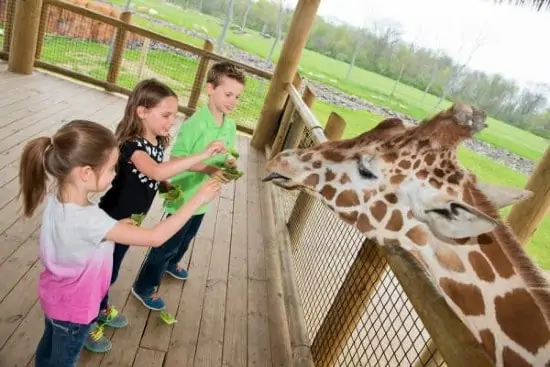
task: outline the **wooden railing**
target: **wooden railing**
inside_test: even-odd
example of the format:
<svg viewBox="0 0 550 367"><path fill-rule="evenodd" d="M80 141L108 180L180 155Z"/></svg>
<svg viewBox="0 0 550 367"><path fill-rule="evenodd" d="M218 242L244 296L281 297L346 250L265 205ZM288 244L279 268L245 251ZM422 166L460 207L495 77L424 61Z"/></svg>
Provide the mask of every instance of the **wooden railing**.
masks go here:
<svg viewBox="0 0 550 367"><path fill-rule="evenodd" d="M142 68L145 62L150 44L156 43L173 50L192 55L198 60L193 78L188 83L191 88L187 100L179 105L179 111L187 115L192 114L197 108L209 63L213 61L230 61L246 72L249 76L245 90L249 89L250 96L256 96L260 93L264 93L264 83L269 83L272 77L272 73L226 57L215 53L213 43L206 39L202 49L130 23L131 22L131 12L122 12L119 19L99 13L93 10L67 2L58 0L43 0L39 19L33 63L34 67L40 68L103 88L109 91L129 95L133 86L141 76L141 70L133 74L134 83L129 83L121 80L121 70L129 37L148 42L143 42L139 63ZM44 51L51 45L55 48L54 40L50 43L46 41L48 30L57 20L52 18L62 13L67 15L63 19L81 19L79 25L85 24L89 27L99 24L112 30L113 37L109 37L112 43L111 54L104 79L78 70L72 70L61 63L52 62L44 57ZM3 49L0 53L0 57L7 60L9 55L15 12L15 0L8 0L6 7L5 27ZM261 100L257 98L260 103L248 104L250 116L246 117L247 122L242 123L242 119L236 118L240 130L251 134L261 111ZM84 46L89 48L89 63L100 56L91 46ZM60 36L66 41L82 46L84 44L76 38ZM54 31L50 38L59 36ZM254 79L251 87L248 83L250 79ZM174 82L173 88L177 89L178 85ZM246 111L246 106L238 110ZM89 42L97 45L102 42ZM91 33L91 29L83 31ZM246 95L243 102L247 103ZM181 97L183 93L178 93Z"/></svg>

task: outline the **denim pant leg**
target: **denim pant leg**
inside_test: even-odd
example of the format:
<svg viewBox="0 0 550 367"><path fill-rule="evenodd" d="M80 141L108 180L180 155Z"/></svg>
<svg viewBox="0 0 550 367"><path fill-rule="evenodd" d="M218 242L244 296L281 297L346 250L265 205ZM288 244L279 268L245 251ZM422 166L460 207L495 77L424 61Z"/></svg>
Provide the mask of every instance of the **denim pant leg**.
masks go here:
<svg viewBox="0 0 550 367"><path fill-rule="evenodd" d="M35 367L50 367L50 362L52 347L52 332L53 334L52 326L49 320L45 316L44 321L44 331L42 336L38 344L35 355Z"/></svg>
<svg viewBox="0 0 550 367"><path fill-rule="evenodd" d="M118 278L120 268L125 255L130 246L121 244L115 243L115 246L113 254L113 265L110 284L111 286L115 283ZM108 291L101 302L100 306L100 310L106 310L108 306Z"/></svg>
<svg viewBox="0 0 550 367"><path fill-rule="evenodd" d="M165 272L169 262L176 254L184 238L189 226L190 222L189 220L184 226L162 245L158 247L150 249L134 284L134 289L137 294L144 296L149 296L155 292L155 288L159 286L161 280Z"/></svg>
<svg viewBox="0 0 550 367"><path fill-rule="evenodd" d="M49 335L51 338L50 358L45 360L41 359L45 354L41 346L37 352L36 367L76 367L82 349L90 328L90 324L80 324L50 319L46 318L46 323L50 324L51 331ZM37 355L40 349L41 356Z"/></svg>
<svg viewBox="0 0 550 367"><path fill-rule="evenodd" d="M204 217L204 214L198 214L191 217L188 223L189 227L184 237L181 242L177 252L174 256L170 261L168 267L176 267L182 259L186 252L189 247L190 243L196 235L200 227Z"/></svg>

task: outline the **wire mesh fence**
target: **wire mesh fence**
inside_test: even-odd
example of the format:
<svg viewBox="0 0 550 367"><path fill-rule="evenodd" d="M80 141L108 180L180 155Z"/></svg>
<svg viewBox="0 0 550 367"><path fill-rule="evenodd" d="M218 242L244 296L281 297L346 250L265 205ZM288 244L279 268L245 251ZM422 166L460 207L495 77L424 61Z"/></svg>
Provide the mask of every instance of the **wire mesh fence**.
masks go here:
<svg viewBox="0 0 550 367"><path fill-rule="evenodd" d="M307 194L279 189L292 242L292 254L299 294L302 303L307 333L313 345L312 352L318 365L327 366L444 366L445 364L399 283L388 266L384 256L372 242L367 241L359 231L345 223L318 200ZM305 128L299 147L306 148L315 145L313 135ZM298 218L304 216L305 220L300 231ZM358 316L349 317L350 313Z"/></svg>
<svg viewBox="0 0 550 367"><path fill-rule="evenodd" d="M141 79L154 78L161 80L175 90L178 95L181 105L186 106L192 93L201 57L196 54L155 39L150 39L130 31L126 31L119 67L113 68L118 28L99 19L78 14L68 9L61 8L45 1L42 13L37 55L39 60L57 67L104 82L108 80L110 69L117 69L115 84L131 90ZM247 82L238 106L231 117L239 124L252 130L256 125L270 81L247 71ZM68 0L73 4L90 9L105 16L118 19L122 16L120 11L108 4L95 1L81 0ZM12 0L0 0L0 21L5 25L10 16L8 2ZM202 84L197 84L199 98L195 107L200 108L207 102L204 79ZM9 31L4 29L2 40ZM208 67L216 61L209 59Z"/></svg>

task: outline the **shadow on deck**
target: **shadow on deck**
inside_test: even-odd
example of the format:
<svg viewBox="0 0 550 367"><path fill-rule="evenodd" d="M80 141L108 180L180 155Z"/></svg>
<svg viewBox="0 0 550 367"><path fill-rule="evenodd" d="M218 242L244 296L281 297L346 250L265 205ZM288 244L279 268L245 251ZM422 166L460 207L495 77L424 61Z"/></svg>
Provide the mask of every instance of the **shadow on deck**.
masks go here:
<svg viewBox="0 0 550 367"><path fill-rule="evenodd" d="M147 250L137 247L131 248L124 261L119 279L110 292L111 300L129 318L129 327L119 330L105 329L113 344L113 349L106 354L94 354L84 351L78 366L226 366L271 365L277 353L270 345L276 341L279 331L269 327L270 312L264 246L263 220L258 172L265 157L249 147L249 137L239 136L240 165L246 174L235 183L228 184L205 218L199 234L181 264L189 269L190 277L185 283L166 276L159 291L167 303L167 310L175 314L179 322L173 326L163 324L156 313L147 310L128 292ZM17 174L19 157L25 142L35 137L54 133L61 124L76 118L100 122L113 129L122 115L126 99L100 90L37 71L31 76L21 76L7 72L5 63L0 65L0 180L0 334L0 367L33 366L33 354L43 329L43 316L37 298L37 282L42 266L39 260L38 238L41 210L32 219L24 220L16 197L18 186ZM149 226L157 222L162 214L158 196L144 224Z"/></svg>

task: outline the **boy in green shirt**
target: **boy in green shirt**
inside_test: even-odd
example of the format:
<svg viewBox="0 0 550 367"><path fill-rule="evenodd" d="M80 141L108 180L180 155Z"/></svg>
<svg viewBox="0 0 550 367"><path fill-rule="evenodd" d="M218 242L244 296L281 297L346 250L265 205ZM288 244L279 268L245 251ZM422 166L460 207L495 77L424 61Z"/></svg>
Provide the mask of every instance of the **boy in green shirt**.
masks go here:
<svg viewBox="0 0 550 367"><path fill-rule="evenodd" d="M197 111L185 122L181 125L171 152L171 157L179 157L193 154L203 151L212 141L222 141L228 149L235 147L236 139L236 124L228 116L236 106L245 84L245 76L243 72L230 62L220 62L213 65L208 72L206 90L209 98L207 105ZM148 308L154 310L161 310L165 308L163 300L155 293L165 272L177 279L186 280L188 275L186 270L178 266L190 243L198 231L204 216L208 209L208 205L203 205L176 234L161 246L150 250L144 262L132 289L132 293ZM193 196L204 182L214 176L226 181L219 167L224 164L225 155L216 155L194 166L188 171L182 173L172 178L171 184L178 186L182 189L183 193L179 200L164 203L164 208L167 215L173 214Z"/></svg>

